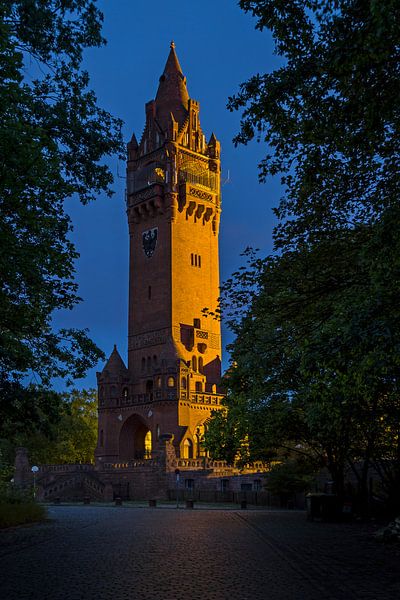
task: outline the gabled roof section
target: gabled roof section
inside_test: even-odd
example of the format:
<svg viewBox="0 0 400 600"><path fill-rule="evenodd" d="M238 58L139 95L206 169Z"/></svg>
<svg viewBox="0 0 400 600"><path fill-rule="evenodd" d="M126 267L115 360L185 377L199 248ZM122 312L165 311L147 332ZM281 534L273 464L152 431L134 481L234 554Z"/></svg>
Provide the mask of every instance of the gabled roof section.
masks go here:
<svg viewBox="0 0 400 600"><path fill-rule="evenodd" d="M170 51L163 73L160 78L160 81L155 101L156 105L156 118L165 131L169 115L171 112L180 127L187 117L189 95L186 86L186 79L184 76L175 51L175 44L171 41Z"/></svg>
<svg viewBox="0 0 400 600"><path fill-rule="evenodd" d="M104 374L106 370L110 376L118 376L127 374L127 369L117 349L116 345L114 345L114 348L102 372Z"/></svg>

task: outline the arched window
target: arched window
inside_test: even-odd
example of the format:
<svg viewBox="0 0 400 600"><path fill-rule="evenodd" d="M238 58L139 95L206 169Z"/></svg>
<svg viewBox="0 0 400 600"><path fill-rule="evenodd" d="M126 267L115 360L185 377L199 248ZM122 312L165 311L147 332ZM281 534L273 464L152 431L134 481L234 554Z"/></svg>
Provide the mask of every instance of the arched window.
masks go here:
<svg viewBox="0 0 400 600"><path fill-rule="evenodd" d="M193 458L193 444L191 440L190 439L186 439L184 442L183 447L183 458L189 459Z"/></svg>
<svg viewBox="0 0 400 600"><path fill-rule="evenodd" d="M198 369L200 373L203 373L203 358L201 357L199 357L198 362Z"/></svg>
<svg viewBox="0 0 400 600"><path fill-rule="evenodd" d="M117 390L116 386L112 385L114 386L111 386L111 398L115 398L117 395Z"/></svg>
<svg viewBox="0 0 400 600"><path fill-rule="evenodd" d="M123 390L123 397L125 401L128 399L128 388L125 387Z"/></svg>
<svg viewBox="0 0 400 600"><path fill-rule="evenodd" d="M153 355L153 366L157 366L157 356L155 355Z"/></svg>
<svg viewBox="0 0 400 600"><path fill-rule="evenodd" d="M181 388L184 390L188 389L187 388L187 382L186 377L182 377L181 380Z"/></svg>
<svg viewBox="0 0 400 600"><path fill-rule="evenodd" d="M150 301L152 293L152 289L151 286L148 286L148 298Z"/></svg>
<svg viewBox="0 0 400 600"><path fill-rule="evenodd" d="M174 377L170 376L169 378L168 376L167 385L169 387L174 387L175 385L175 381Z"/></svg>
<svg viewBox="0 0 400 600"><path fill-rule="evenodd" d="M160 435L160 427L157 423L156 430L156 438L158 442Z"/></svg>
<svg viewBox="0 0 400 600"><path fill-rule="evenodd" d="M148 396L150 401L154 400L153 399L153 381L154 380L150 379L146 381L146 393Z"/></svg>
<svg viewBox="0 0 400 600"><path fill-rule="evenodd" d="M198 381L195 384L195 391L197 392L201 392L203 391L202 386L202 382Z"/></svg>
<svg viewBox="0 0 400 600"><path fill-rule="evenodd" d="M212 384L211 389L212 393L216 393L216 384Z"/></svg>
<svg viewBox="0 0 400 600"><path fill-rule="evenodd" d="M150 429L145 436L144 441L144 450L145 458L149 458L151 457L152 447L152 437Z"/></svg>
<svg viewBox="0 0 400 600"><path fill-rule="evenodd" d="M156 382L157 388L161 388L162 384L162 380L161 376L158 376L156 380Z"/></svg>
<svg viewBox="0 0 400 600"><path fill-rule="evenodd" d="M149 357L151 356L147 357L147 370L150 371L151 369L151 357Z"/></svg>
<svg viewBox="0 0 400 600"><path fill-rule="evenodd" d="M192 369L195 371L197 371L197 360L196 356L192 356Z"/></svg>
<svg viewBox="0 0 400 600"><path fill-rule="evenodd" d="M197 116L195 111L192 111L192 126L195 131L197 128Z"/></svg>

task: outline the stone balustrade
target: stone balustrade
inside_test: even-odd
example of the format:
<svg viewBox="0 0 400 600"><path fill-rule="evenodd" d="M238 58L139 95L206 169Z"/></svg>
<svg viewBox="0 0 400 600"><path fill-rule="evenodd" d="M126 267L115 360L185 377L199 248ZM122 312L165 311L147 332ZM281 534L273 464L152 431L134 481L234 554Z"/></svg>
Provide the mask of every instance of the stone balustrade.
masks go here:
<svg viewBox="0 0 400 600"><path fill-rule="evenodd" d="M79 464L71 464L49 465L39 465L39 473L54 472L61 473L63 472L94 471L94 464L83 464L77 463Z"/></svg>

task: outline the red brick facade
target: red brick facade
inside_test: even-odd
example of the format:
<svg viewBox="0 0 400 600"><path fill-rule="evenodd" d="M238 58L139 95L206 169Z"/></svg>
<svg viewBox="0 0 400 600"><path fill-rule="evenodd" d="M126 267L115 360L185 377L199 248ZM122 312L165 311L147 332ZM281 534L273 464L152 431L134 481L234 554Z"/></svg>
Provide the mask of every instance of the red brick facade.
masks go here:
<svg viewBox="0 0 400 600"><path fill-rule="evenodd" d="M127 368L115 348L102 372L98 374L99 400L99 436L96 458L97 464L140 459L154 452L161 434L172 433L176 457L195 458L203 455L201 441L212 410L219 409L222 396L219 386L221 375L221 338L219 322L203 316L203 309L216 307L219 291L218 238L221 205L220 184L220 146L213 133L207 143L200 124L199 103L189 97L184 77L172 43L155 99L146 104L146 125L139 144L133 135L128 147L127 178L127 210L130 244L128 343L128 364Z"/></svg>

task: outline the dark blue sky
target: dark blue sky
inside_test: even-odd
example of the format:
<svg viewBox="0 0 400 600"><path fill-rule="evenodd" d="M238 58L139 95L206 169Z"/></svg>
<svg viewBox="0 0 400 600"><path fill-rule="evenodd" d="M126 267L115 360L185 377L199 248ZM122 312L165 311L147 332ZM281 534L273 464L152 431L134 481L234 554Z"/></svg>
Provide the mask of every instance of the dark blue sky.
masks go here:
<svg viewBox="0 0 400 600"><path fill-rule="evenodd" d="M221 142L223 180L229 179L222 189L223 208L220 233L220 257L221 279L227 278L241 263L240 254L247 245L260 248L264 254L271 250L272 208L279 200L279 185L273 181L262 185L258 183L257 164L266 152L265 145L254 143L246 147L234 148L232 139L239 129L240 115L226 110L227 99L237 91L240 84L253 74L269 71L279 65L280 59L273 54L273 45L270 33L255 31L255 20L240 9L233 0L170 1L156 0L149 2L142 0L104 0L97 3L104 13L104 36L108 42L104 48L87 50L84 67L90 72L91 84L97 95L99 105L124 120L124 137L128 142L133 131L139 140L144 129L144 103L155 97L158 81L168 55L171 40L175 41L176 49L187 83L190 96L200 102L200 117L203 130L208 138L213 130ZM80 253L76 277L83 302L71 312L60 312L55 315L55 326L89 328L92 339L109 355L115 342L125 361L127 349L128 236L124 202L124 181L125 163L112 159L110 164L115 177L115 194L112 199L101 197L92 205L83 207L71 199L68 209L74 224L73 239ZM96 386L95 372L103 367L99 365L82 380L76 381L76 388ZM224 346L230 338L223 327ZM224 369L229 362L225 352Z"/></svg>

